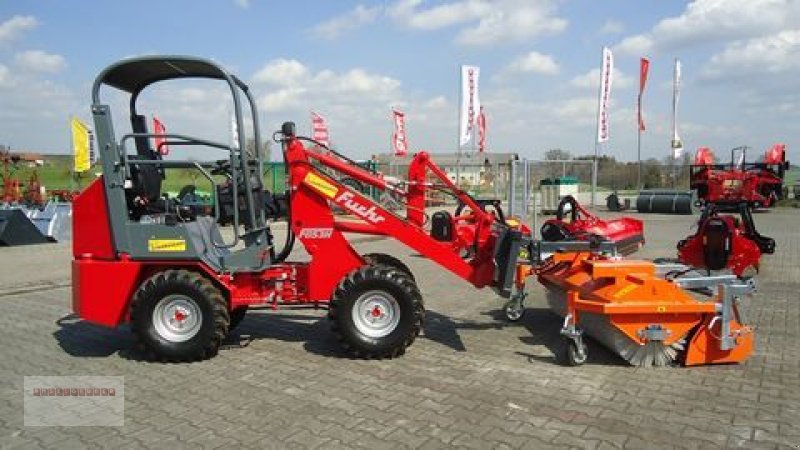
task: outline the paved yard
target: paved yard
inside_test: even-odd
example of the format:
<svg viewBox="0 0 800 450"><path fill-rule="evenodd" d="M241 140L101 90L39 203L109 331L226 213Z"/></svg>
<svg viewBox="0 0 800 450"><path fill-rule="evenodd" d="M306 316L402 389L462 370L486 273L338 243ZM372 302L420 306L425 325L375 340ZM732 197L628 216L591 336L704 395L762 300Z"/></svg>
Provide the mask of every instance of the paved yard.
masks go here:
<svg viewBox="0 0 800 450"><path fill-rule="evenodd" d="M590 342L590 361L580 368L559 367L553 359L560 322L537 297L535 284L524 321L511 325L500 319L502 302L489 290L478 291L391 241L371 241L358 244L360 251L393 253L407 262L418 278L428 311L424 334L404 357L390 361L363 361L344 358L335 344L322 311L292 310L252 312L216 358L196 364L161 364L142 362L129 349L131 339L126 329L108 330L70 319L69 247L62 244L0 249L0 448L35 447L246 447L269 448L340 447L603 448L800 447L800 211L786 209L755 215L760 231L778 240L778 254L766 258L757 296L749 302L748 320L757 327L757 352L746 364L695 368L638 369L625 366L620 359ZM22 389L24 375L102 375L125 376L125 427L27 428L23 426ZM674 256L674 242L687 234L692 217L646 215L647 246L641 257Z"/></svg>

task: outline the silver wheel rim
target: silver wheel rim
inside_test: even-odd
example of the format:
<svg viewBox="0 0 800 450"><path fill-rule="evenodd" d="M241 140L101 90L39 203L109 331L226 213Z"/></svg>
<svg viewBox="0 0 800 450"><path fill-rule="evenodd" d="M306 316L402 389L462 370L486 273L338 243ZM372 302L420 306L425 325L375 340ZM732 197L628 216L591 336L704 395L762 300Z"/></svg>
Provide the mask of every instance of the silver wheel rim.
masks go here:
<svg viewBox="0 0 800 450"><path fill-rule="evenodd" d="M401 312L399 305L395 298L386 292L380 291L370 291L361 295L355 302L352 311L352 319L357 330L361 333L371 338L379 338L387 336L395 330L399 324Z"/></svg>
<svg viewBox="0 0 800 450"><path fill-rule="evenodd" d="M523 309L521 308L516 308L510 305L506 307L506 314L508 319L512 321L514 321L518 320L522 317L523 313Z"/></svg>
<svg viewBox="0 0 800 450"><path fill-rule="evenodd" d="M164 297L158 303L154 309L152 318L155 329L159 336L164 339L171 342L184 342L194 337L199 331L202 325L202 314L199 307L196 302L187 296L174 294Z"/></svg>

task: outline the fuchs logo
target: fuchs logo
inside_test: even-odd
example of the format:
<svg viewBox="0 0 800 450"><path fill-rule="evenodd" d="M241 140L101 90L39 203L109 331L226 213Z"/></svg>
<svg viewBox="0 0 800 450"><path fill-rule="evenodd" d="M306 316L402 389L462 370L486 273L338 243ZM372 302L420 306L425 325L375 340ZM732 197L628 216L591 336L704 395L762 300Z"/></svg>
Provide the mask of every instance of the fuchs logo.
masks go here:
<svg viewBox="0 0 800 450"><path fill-rule="evenodd" d="M350 192L346 191L337 197L335 201L343 204L343 206L356 215L374 224L377 224L384 221L386 218L378 214L374 205L369 207L360 203L355 199L355 195Z"/></svg>
<svg viewBox="0 0 800 450"><path fill-rule="evenodd" d="M332 236L333 230L332 228L303 228L299 234L300 239L328 239Z"/></svg>

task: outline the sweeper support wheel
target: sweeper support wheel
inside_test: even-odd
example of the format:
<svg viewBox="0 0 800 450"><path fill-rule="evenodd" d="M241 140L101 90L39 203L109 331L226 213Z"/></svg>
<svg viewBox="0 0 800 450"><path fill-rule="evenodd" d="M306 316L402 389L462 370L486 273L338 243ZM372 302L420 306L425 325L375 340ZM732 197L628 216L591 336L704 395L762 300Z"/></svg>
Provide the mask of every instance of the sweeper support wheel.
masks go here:
<svg viewBox="0 0 800 450"><path fill-rule="evenodd" d="M584 364L588 359L588 348L586 344L583 340L577 340L569 338L564 338L563 341L562 354L559 358L563 364L570 366L579 366Z"/></svg>

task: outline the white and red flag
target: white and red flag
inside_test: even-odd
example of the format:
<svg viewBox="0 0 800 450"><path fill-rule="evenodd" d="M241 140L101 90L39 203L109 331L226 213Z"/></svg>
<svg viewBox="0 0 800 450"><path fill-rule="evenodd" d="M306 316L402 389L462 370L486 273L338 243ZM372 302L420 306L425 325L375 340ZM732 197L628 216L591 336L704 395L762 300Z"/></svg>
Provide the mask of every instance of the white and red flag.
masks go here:
<svg viewBox="0 0 800 450"><path fill-rule="evenodd" d="M157 153L158 152L162 155L167 155L169 152L169 148L166 142L166 129L163 123L155 116L153 116L153 132L155 135L154 142Z"/></svg>
<svg viewBox="0 0 800 450"><path fill-rule="evenodd" d="M613 55L611 50L607 47L603 47L602 52L602 61L599 100L597 126L597 142L600 143L608 141L610 135L609 122L609 111L611 92L613 78Z"/></svg>
<svg viewBox="0 0 800 450"><path fill-rule="evenodd" d="M476 138L475 132L475 128L480 107L479 88L479 80L480 68L476 66L471 66L463 65L461 68L461 106L460 117L459 140L459 145L463 147Z"/></svg>
<svg viewBox="0 0 800 450"><path fill-rule="evenodd" d="M645 126L642 109L642 99L648 77L649 67L649 60L646 58L640 58L640 87L637 104L638 123L639 131L645 131L646 127Z"/></svg>
<svg viewBox="0 0 800 450"><path fill-rule="evenodd" d="M394 132L392 142L394 155L401 157L406 156L408 152L408 146L405 119L405 113L393 108Z"/></svg>
<svg viewBox="0 0 800 450"><path fill-rule="evenodd" d="M329 146L329 135L328 126L325 118L321 115L317 113L312 111L311 113L311 117L312 139L319 142L325 146Z"/></svg>
<svg viewBox="0 0 800 450"><path fill-rule="evenodd" d="M485 148L486 138L486 119L483 105L481 106L480 111L478 118L478 146L479 152L484 152Z"/></svg>

